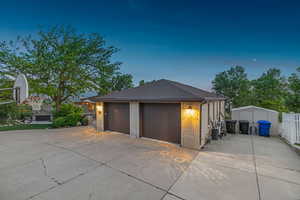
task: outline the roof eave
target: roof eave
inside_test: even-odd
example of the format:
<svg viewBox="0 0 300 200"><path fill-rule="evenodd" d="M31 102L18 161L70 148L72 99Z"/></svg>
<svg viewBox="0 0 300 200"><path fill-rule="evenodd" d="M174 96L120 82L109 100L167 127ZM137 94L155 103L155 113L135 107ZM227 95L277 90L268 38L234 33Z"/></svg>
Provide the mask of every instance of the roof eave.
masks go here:
<svg viewBox="0 0 300 200"><path fill-rule="evenodd" d="M202 102L206 101L204 99L196 98L195 99L191 98L171 98L155 99L151 99L133 98L106 98L96 97L92 99L92 101L101 102L138 102L147 103L149 102L166 103L170 102L171 103L190 102Z"/></svg>

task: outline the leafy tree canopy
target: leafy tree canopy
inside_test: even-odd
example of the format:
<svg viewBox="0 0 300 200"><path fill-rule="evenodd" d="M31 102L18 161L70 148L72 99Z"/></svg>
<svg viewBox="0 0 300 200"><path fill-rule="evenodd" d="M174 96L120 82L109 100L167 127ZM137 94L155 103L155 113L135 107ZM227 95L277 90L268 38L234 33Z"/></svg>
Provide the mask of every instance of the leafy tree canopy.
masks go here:
<svg viewBox="0 0 300 200"><path fill-rule="evenodd" d="M49 29L39 31L36 37L26 36L28 37L20 37L14 42L0 42L0 74L15 76L19 73L23 73L27 76L30 86L31 92L39 94L44 94L50 97L55 103L58 110L63 102L65 102L72 97L76 97L85 92L90 91L95 91L99 94L105 94L113 90L118 90L132 86L132 76L127 74L121 74L119 70L121 62L111 62L111 56L119 50L112 46L107 46L103 38L98 34L78 34L72 27L60 26L56 26Z"/></svg>
<svg viewBox="0 0 300 200"><path fill-rule="evenodd" d="M253 100L252 104L258 106L275 110L280 111L286 111L284 99L286 85L285 80L282 76L281 73L282 72L278 69L272 68L267 70L267 72L263 73L262 76L255 80L251 81L253 88L252 94L253 96Z"/></svg>
<svg viewBox="0 0 300 200"><path fill-rule="evenodd" d="M249 105L253 105L257 106L271 109L276 110L280 112L300 112L300 66L295 73L291 74L287 79L282 76L280 69L271 68L269 69L256 79L249 81L243 67L236 66L226 71L217 74L213 82L213 89L218 93L226 96L230 98L234 107L244 106Z"/></svg>
<svg viewBox="0 0 300 200"><path fill-rule="evenodd" d="M286 104L289 110L293 112L300 113L300 66L298 69L297 67L297 72L292 74L288 79L288 94L286 98Z"/></svg>
<svg viewBox="0 0 300 200"><path fill-rule="evenodd" d="M112 91L119 91L121 90L130 88L134 86L133 83L133 79L132 75L128 74L122 74L118 72L116 73L113 74L115 75L110 75L107 79L104 77L100 79L100 78L94 81L97 85L101 85L101 87L97 90L96 91L98 95L104 95L109 93Z"/></svg>
<svg viewBox="0 0 300 200"><path fill-rule="evenodd" d="M141 86L145 84L145 80L140 80L139 82L139 86Z"/></svg>
<svg viewBox="0 0 300 200"><path fill-rule="evenodd" d="M12 88L14 83L15 82L11 79L5 76L0 74L0 88ZM1 90L0 93L0 103L3 102L11 101L13 97L13 90Z"/></svg>
<svg viewBox="0 0 300 200"><path fill-rule="evenodd" d="M146 85L144 84L150 83L156 81L156 80L149 81L141 80L139 82L139 86Z"/></svg>
<svg viewBox="0 0 300 200"><path fill-rule="evenodd" d="M233 67L227 71L222 72L216 75L216 76L212 83L213 85L213 90L217 93L225 96L231 99L234 107L245 106L243 105L248 105L250 100L249 92L248 92L250 88L250 83L245 72L244 68L240 66L235 66L237 67Z"/></svg>

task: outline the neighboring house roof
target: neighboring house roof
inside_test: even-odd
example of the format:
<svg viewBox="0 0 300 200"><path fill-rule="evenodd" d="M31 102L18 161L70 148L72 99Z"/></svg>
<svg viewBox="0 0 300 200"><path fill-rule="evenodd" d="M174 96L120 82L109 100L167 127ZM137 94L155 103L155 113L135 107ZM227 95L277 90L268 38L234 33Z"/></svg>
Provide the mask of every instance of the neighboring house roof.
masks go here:
<svg viewBox="0 0 300 200"><path fill-rule="evenodd" d="M150 82L138 87L133 88L125 89L121 91L113 92L107 95L101 96L97 96L86 98L95 102L104 101L102 102L121 101L129 101L152 102L167 102L196 101L208 101L221 100L225 100L226 98L211 92L206 91L190 86L173 81L163 79L151 82Z"/></svg>
<svg viewBox="0 0 300 200"><path fill-rule="evenodd" d="M249 109L254 108L252 109L257 109L271 112L278 113L277 111L273 110L260 107L258 107L250 105L251 106L246 106L237 108L233 108L232 111L237 111Z"/></svg>
<svg viewBox="0 0 300 200"><path fill-rule="evenodd" d="M89 103L93 104L96 103L92 101L87 98L81 98L80 101L74 101L72 102L76 104Z"/></svg>

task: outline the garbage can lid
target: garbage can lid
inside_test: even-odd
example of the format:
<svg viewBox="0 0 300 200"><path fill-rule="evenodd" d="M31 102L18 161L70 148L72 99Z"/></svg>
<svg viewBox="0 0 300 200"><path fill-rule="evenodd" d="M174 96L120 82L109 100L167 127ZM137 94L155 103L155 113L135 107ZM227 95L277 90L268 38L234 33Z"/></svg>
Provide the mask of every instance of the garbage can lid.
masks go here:
<svg viewBox="0 0 300 200"><path fill-rule="evenodd" d="M226 120L226 122L230 122L235 123L238 121L234 120Z"/></svg>
<svg viewBox="0 0 300 200"><path fill-rule="evenodd" d="M260 120L258 121L257 122L257 123L262 124L270 124L272 123L266 120Z"/></svg>
<svg viewBox="0 0 300 200"><path fill-rule="evenodd" d="M249 123L249 121L247 120L239 120L240 123Z"/></svg>

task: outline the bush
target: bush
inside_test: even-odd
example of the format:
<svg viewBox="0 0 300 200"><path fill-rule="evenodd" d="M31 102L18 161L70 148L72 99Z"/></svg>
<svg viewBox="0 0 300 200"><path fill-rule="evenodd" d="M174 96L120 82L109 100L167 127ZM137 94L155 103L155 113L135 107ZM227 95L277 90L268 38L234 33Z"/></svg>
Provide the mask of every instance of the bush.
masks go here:
<svg viewBox="0 0 300 200"><path fill-rule="evenodd" d="M65 118L65 122L67 126L77 126L78 124L79 123L80 123L82 116L77 113L70 113L72 114L68 114Z"/></svg>
<svg viewBox="0 0 300 200"><path fill-rule="evenodd" d="M54 119L52 124L53 128L57 128L64 127L66 126L66 122L64 121L66 121L64 117L59 117L55 119Z"/></svg>
<svg viewBox="0 0 300 200"><path fill-rule="evenodd" d="M82 118L83 112L82 108L76 106L72 104L63 104L61 107L60 111L56 112L53 113L54 118L53 125L54 128L65 127L69 127L76 126L82 124L83 116Z"/></svg>
<svg viewBox="0 0 300 200"><path fill-rule="evenodd" d="M18 120L23 120L28 117L32 117L32 110L31 106L22 104L20 105L15 104L17 103L8 103L10 104L6 104L0 105L0 124L4 124L8 121L7 120L13 121Z"/></svg>
<svg viewBox="0 0 300 200"><path fill-rule="evenodd" d="M22 105L18 105L17 109L19 114L18 119L23 120L27 118L31 118L33 114L32 111L32 107L28 105L20 104Z"/></svg>
<svg viewBox="0 0 300 200"><path fill-rule="evenodd" d="M84 117L81 119L81 125L86 126L87 126L89 122L88 118Z"/></svg>
<svg viewBox="0 0 300 200"><path fill-rule="evenodd" d="M81 115L83 114L83 112L82 108L79 107L74 105L75 104L62 104L60 110L53 113L53 117L56 118L61 117L65 117L70 114L74 114L75 113Z"/></svg>

